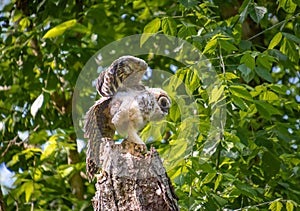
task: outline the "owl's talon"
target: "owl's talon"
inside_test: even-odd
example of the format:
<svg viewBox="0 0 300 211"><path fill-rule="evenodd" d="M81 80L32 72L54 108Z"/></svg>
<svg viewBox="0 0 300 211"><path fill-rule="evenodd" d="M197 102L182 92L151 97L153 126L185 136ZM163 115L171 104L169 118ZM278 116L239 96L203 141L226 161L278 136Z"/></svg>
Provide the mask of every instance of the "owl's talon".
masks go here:
<svg viewBox="0 0 300 211"><path fill-rule="evenodd" d="M96 179L97 177L97 182L99 182L101 184L107 180L107 174L103 169L100 173L99 171L99 174L95 174Z"/></svg>

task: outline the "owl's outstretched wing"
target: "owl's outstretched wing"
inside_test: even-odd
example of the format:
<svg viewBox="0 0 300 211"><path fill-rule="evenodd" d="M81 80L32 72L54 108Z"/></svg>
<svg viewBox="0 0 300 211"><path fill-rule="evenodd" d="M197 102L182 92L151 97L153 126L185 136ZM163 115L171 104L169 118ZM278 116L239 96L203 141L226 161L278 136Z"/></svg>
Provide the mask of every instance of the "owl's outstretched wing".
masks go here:
<svg viewBox="0 0 300 211"><path fill-rule="evenodd" d="M85 132L85 136L88 140L86 160L86 170L89 180L92 180L95 174L98 172L102 165L103 161L103 141L106 138L113 138L115 130L111 122L110 112L110 108L109 104L112 98L104 97L99 100L95 102L95 103L89 110L86 115L85 120L85 127L84 125Z"/></svg>
<svg viewBox="0 0 300 211"><path fill-rule="evenodd" d="M106 97L113 96L119 89L124 87L129 88L136 88L140 89L144 87L141 83L141 80L146 71L148 66L146 62L139 58L131 56L122 56L113 62L109 67L109 68L99 74L96 85L96 89L101 96Z"/></svg>

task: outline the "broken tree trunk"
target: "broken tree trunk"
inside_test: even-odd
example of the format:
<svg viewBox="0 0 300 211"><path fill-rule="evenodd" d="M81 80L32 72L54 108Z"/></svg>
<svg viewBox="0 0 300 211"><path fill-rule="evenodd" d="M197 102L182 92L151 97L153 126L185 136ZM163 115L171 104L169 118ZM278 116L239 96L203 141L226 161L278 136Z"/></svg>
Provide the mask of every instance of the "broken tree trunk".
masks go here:
<svg viewBox="0 0 300 211"><path fill-rule="evenodd" d="M169 211L174 211L179 210L177 203L178 199L174 192L171 182L167 175L161 159L156 151L153 147L146 153L144 146L133 143L126 140L119 144L115 144L113 140L108 138L105 138L102 143L103 154L101 156L103 163L102 173L97 175L96 192L93 198L93 204L94 210L112 210L116 211L127 210L137 210L142 211L147 210L156 211L154 210Z"/></svg>

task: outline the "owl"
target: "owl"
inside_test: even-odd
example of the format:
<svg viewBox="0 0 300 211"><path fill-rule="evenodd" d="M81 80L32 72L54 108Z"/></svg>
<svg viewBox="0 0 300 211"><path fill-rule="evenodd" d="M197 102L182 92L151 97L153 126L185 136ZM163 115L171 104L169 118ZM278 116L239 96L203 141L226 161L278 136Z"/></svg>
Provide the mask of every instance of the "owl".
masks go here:
<svg viewBox="0 0 300 211"><path fill-rule="evenodd" d="M147 63L138 58L130 56L124 56L114 61L111 66L100 74L97 80L96 88L98 92L102 97L100 100L96 101L94 105L90 108L86 115L85 130L85 136L88 140L86 164L87 162L87 173L90 181L101 167L103 163L103 143L107 138L112 139L116 131L123 136L129 141L141 145L145 145L137 133L146 126L145 125L151 121L158 121L164 118L168 113L171 103L171 99L165 91L159 88L148 88L141 83L141 79L147 68Z"/></svg>

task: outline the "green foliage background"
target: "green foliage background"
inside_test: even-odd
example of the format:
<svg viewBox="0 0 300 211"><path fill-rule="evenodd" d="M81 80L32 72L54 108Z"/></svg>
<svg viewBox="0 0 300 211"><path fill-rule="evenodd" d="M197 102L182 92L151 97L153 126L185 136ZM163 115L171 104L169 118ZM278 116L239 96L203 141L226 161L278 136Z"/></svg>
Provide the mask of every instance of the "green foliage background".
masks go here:
<svg viewBox="0 0 300 211"><path fill-rule="evenodd" d="M88 183L85 174L85 151L78 152L71 114L72 96L77 77L85 64L91 56L104 46L116 40L133 34L150 33L160 33L179 37L191 43L204 53L214 66L222 82L220 89L225 92L227 119L216 151L206 162L201 162L200 153L209 135L211 100L199 81L191 76L189 69L181 68L175 73L187 84L193 95L201 122L198 134L189 150L182 152L171 150L174 156L178 153L182 153L182 159L169 168L169 175L175 187L181 210L300 210L300 69L299 65L300 29L300 0L281 0L275 1L257 0L228 0L224 1L170 0L138 1L130 0L111 1L81 0L61 0L35 1L13 0L5 5L0 16L0 62L0 163L4 162L9 169L16 174L13 188L3 187L9 192L3 196L7 210L91 210L91 199L94 193L94 184ZM168 129L173 134L166 143L154 142L162 156L167 151L178 144L177 132L185 126L175 112L171 112L168 118ZM154 57L145 57L151 68L161 69L170 67L170 62L167 58ZM165 161L172 162L172 156L168 156ZM214 101L224 100L217 96ZM23 138L22 134L28 133L28 137ZM175 104L171 110L176 111Z"/></svg>

